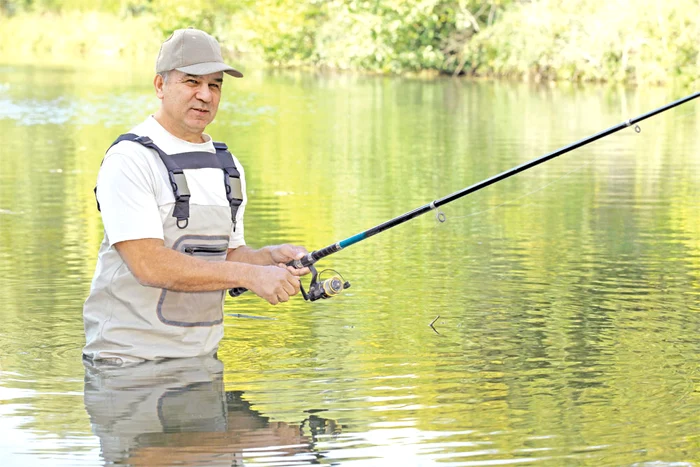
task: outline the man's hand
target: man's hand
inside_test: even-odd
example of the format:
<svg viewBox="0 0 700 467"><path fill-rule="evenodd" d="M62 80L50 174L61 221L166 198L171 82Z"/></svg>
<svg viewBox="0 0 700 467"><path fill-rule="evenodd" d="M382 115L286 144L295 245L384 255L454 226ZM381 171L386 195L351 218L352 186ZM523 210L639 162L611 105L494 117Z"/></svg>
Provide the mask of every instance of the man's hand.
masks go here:
<svg viewBox="0 0 700 467"><path fill-rule="evenodd" d="M289 297L299 292L301 284L298 277L311 273L308 267L299 269L285 265L294 260L301 259L309 252L303 247L287 244L267 246L256 251L246 246L241 246L234 249L229 249L227 256L227 262L237 262L247 266L244 281L241 285L272 304L289 301Z"/></svg>
<svg viewBox="0 0 700 467"><path fill-rule="evenodd" d="M300 280L284 267L272 266L255 266L252 272L249 283L247 288L273 305L288 301L290 297L296 294L300 291Z"/></svg>
<svg viewBox="0 0 700 467"><path fill-rule="evenodd" d="M268 247L271 255L272 262L280 267L285 268L291 272L294 276L301 276L311 273L308 267L297 269L291 266L286 266L287 263L291 261L303 258L308 252L304 247L286 244L285 244Z"/></svg>

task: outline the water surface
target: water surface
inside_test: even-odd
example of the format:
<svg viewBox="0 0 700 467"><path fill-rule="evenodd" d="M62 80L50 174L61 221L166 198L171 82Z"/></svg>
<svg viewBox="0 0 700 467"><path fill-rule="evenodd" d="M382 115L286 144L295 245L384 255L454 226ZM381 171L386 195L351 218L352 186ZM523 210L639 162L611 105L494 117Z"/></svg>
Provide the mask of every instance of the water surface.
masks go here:
<svg viewBox="0 0 700 467"><path fill-rule="evenodd" d="M642 123L640 134L631 128L440 208L447 222L428 214L325 259L317 266L338 270L353 286L340 297L310 304L298 298L275 308L250 295L226 301L226 312L273 317L272 321L229 317L217 360L191 360L100 372L82 365L82 304L88 292L103 228L91 193L102 156L111 141L158 108L147 74L8 66L0 68L0 458L3 466L52 465L344 465L351 466L605 465L700 466L700 253L698 103L692 102ZM246 238L251 247L288 241L319 249L528 160L681 97L685 93L663 88L635 90L462 81L256 72L224 84L224 102L210 134L226 142L246 167L250 200L246 215Z"/></svg>

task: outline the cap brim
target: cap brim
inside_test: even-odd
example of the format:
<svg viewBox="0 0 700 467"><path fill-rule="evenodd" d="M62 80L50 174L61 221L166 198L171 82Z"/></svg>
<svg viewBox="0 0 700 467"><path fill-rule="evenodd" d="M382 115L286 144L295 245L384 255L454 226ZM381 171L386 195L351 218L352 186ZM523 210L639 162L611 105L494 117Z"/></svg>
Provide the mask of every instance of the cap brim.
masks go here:
<svg viewBox="0 0 700 467"><path fill-rule="evenodd" d="M206 63L201 63L184 67L177 68L177 70L187 74L196 75L200 76L223 71L224 72L234 77L242 78L243 74L239 71L225 64L218 62L210 62Z"/></svg>

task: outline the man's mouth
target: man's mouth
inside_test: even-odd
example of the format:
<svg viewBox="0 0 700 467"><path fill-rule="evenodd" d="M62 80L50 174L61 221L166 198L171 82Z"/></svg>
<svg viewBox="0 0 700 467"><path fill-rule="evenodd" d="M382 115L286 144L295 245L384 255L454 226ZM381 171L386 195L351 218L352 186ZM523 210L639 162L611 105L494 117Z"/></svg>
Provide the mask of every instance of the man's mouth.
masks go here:
<svg viewBox="0 0 700 467"><path fill-rule="evenodd" d="M204 114L208 113L209 111L205 109L194 108L191 110L193 110L197 113Z"/></svg>

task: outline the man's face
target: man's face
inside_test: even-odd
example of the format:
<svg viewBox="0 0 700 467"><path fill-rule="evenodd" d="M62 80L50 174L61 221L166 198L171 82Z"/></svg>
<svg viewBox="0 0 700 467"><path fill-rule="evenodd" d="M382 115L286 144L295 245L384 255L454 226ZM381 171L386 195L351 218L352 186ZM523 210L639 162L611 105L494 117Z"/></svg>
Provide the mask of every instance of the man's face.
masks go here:
<svg viewBox="0 0 700 467"><path fill-rule="evenodd" d="M207 125L212 122L217 112L221 96L221 91L223 80L223 72L219 72L200 76L186 74L177 70L169 71L167 83L163 81L162 76L156 75L154 82L157 96L162 102L161 108L156 116L159 122L174 135L182 139L193 142L202 142L201 136Z"/></svg>

